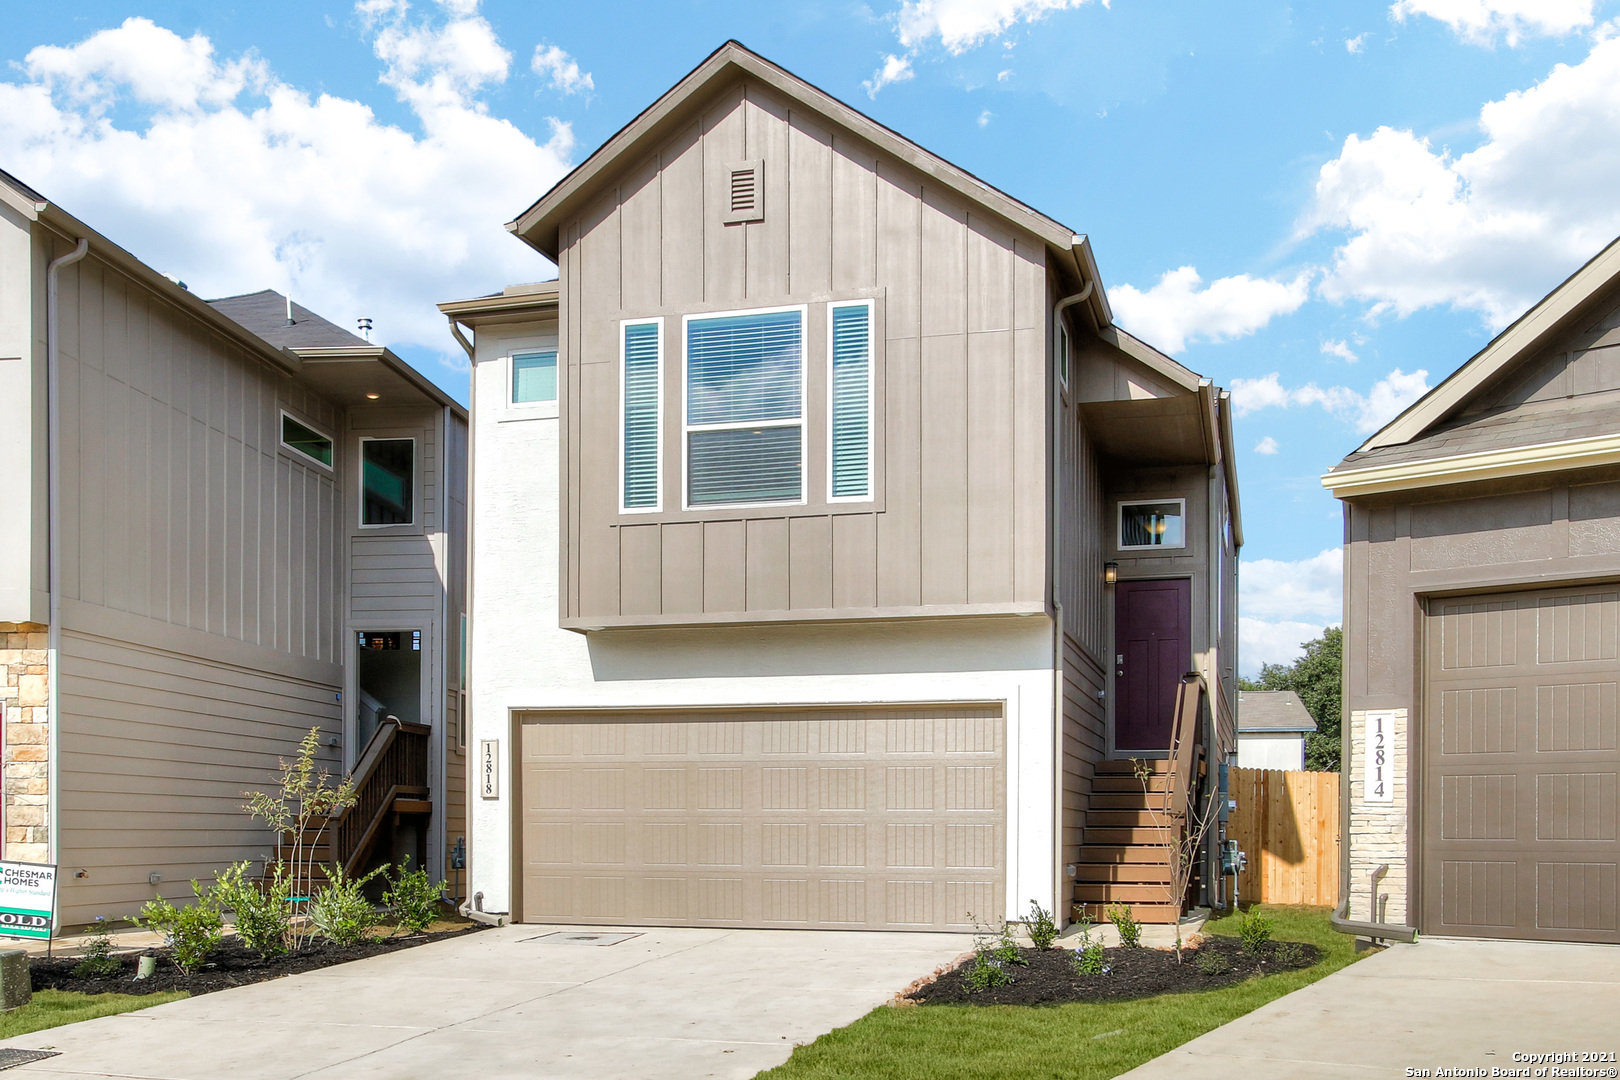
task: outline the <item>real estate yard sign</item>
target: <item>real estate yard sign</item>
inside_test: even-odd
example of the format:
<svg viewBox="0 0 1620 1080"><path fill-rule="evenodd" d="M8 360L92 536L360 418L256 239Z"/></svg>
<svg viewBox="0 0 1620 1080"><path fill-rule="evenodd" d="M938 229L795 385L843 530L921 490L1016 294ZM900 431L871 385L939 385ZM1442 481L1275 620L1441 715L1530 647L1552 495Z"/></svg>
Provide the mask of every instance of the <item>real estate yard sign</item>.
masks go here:
<svg viewBox="0 0 1620 1080"><path fill-rule="evenodd" d="M51 938L56 894L56 867L52 865L0 861L0 936L47 940Z"/></svg>

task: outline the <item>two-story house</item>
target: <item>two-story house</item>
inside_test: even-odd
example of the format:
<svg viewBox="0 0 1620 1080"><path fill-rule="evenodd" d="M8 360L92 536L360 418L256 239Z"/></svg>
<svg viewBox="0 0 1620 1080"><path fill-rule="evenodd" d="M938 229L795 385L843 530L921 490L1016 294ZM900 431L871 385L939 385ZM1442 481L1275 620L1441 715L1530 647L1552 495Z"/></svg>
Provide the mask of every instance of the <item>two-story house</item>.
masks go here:
<svg viewBox="0 0 1620 1080"><path fill-rule="evenodd" d="M413 856L444 876L447 853L465 832L461 652L465 547L467 414L456 402L396 356L271 291L205 302L14 178L0 172L0 619L4 858L59 864L59 922L128 915L156 892L178 899L232 861L267 857L274 839L241 810L246 789L265 787L311 726L322 728L324 768L357 771L366 800L344 823L337 854L354 863ZM411 782L373 791L382 775Z"/></svg>
<svg viewBox="0 0 1620 1080"><path fill-rule="evenodd" d="M1065 918L1074 904L1124 899L1146 918L1166 917L1165 868L1126 758L1164 757L1183 675L1199 671L1209 689L1202 741L1209 780L1235 749L1236 557L1242 537L1226 394L1115 326L1088 241L742 47L728 42L508 226L561 268L559 280L441 305L473 360L472 721L478 777L471 800L472 885L484 908L528 921L858 928L964 928L1023 915L1032 899Z"/></svg>

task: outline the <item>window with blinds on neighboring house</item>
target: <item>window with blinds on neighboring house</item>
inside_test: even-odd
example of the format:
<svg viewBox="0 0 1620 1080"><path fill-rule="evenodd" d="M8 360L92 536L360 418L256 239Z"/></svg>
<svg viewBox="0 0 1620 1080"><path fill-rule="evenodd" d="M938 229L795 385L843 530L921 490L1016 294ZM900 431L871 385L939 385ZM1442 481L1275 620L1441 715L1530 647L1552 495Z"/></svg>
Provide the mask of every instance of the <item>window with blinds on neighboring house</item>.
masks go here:
<svg viewBox="0 0 1620 1080"><path fill-rule="evenodd" d="M872 348L873 303L868 300L830 305L829 312L830 370L829 453L829 497L832 501L869 499L872 495L872 455L871 424L873 389Z"/></svg>
<svg viewBox="0 0 1620 1080"><path fill-rule="evenodd" d="M512 372L511 401L515 404L557 402L557 354L554 349L535 352L513 354L511 358Z"/></svg>
<svg viewBox="0 0 1620 1080"><path fill-rule="evenodd" d="M803 355L805 308L798 307L708 316L688 316L685 322L685 413L686 504L691 507L765 503L795 503L804 501Z"/></svg>
<svg viewBox="0 0 1620 1080"><path fill-rule="evenodd" d="M662 319L623 323L621 376L622 424L621 438L622 450L621 509L626 512L649 512L661 509L661 472L660 468L661 418Z"/></svg>

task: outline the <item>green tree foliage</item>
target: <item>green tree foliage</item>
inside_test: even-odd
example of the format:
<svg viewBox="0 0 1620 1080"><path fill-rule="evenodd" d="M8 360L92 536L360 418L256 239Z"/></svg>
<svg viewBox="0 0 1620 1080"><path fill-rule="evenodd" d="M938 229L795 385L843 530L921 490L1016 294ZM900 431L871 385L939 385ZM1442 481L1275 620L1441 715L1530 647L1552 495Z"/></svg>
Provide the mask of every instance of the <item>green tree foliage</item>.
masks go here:
<svg viewBox="0 0 1620 1080"><path fill-rule="evenodd" d="M1341 747L1342 669L1342 629L1331 626L1318 638L1304 644L1304 655L1291 665L1265 664L1257 679L1240 679L1240 689L1254 691L1292 690L1297 693L1317 724L1317 731L1306 736L1306 769L1320 771L1339 771Z"/></svg>

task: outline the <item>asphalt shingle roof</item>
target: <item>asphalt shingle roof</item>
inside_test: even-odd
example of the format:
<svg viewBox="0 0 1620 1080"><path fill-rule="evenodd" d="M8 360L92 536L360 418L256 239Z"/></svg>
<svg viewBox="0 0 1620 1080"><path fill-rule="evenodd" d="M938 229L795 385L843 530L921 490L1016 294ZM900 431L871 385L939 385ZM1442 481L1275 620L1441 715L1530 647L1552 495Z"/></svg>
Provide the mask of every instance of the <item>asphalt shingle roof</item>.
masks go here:
<svg viewBox="0 0 1620 1080"><path fill-rule="evenodd" d="M1317 726L1297 693L1290 690L1278 691L1243 691L1239 692L1238 733L1283 732L1314 732Z"/></svg>
<svg viewBox="0 0 1620 1080"><path fill-rule="evenodd" d="M1620 395L1605 394L1527 403L1507 409L1463 418L1438 426L1408 443L1350 454L1338 468L1353 468L1409 462L1611 434L1620 429Z"/></svg>
<svg viewBox="0 0 1620 1080"><path fill-rule="evenodd" d="M267 289L258 292L206 301L215 309L274 346L292 349L305 348L325 348L370 345L365 339L330 322L296 302L292 303L293 325L287 325L287 297L273 290Z"/></svg>

